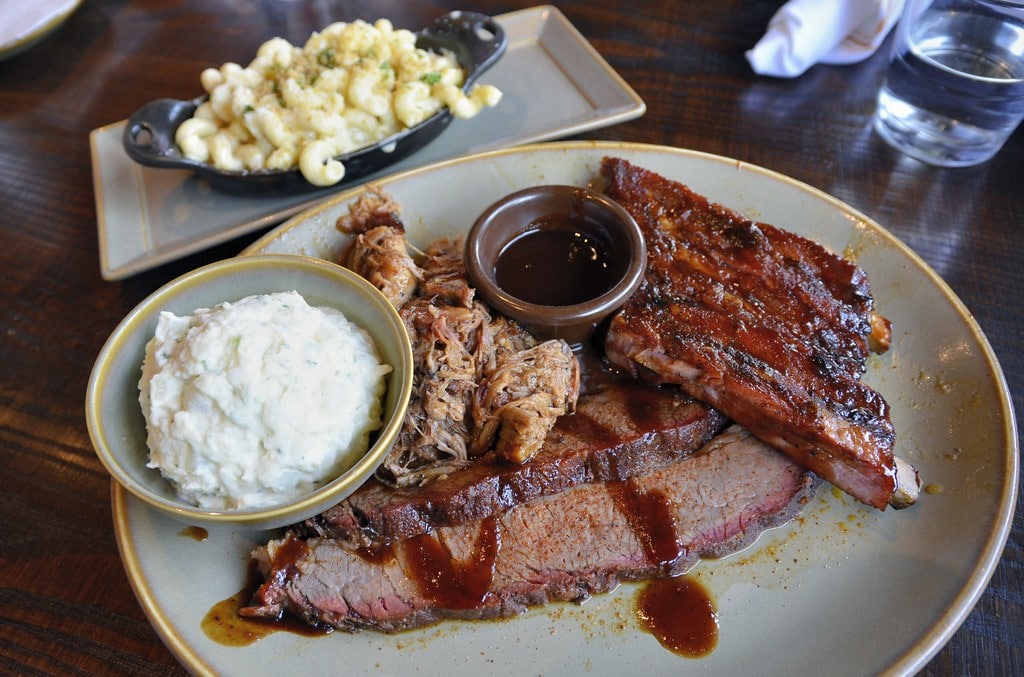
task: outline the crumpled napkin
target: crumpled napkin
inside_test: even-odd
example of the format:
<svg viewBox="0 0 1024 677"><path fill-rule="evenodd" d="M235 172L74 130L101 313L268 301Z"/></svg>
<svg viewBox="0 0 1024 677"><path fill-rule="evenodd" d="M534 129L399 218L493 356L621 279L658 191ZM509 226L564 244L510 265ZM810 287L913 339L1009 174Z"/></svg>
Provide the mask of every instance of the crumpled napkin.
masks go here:
<svg viewBox="0 0 1024 677"><path fill-rule="evenodd" d="M765 35L745 56L757 74L779 77L797 77L816 63L837 64L850 64L864 59L874 53L898 19L905 0L791 0L778 10L769 22Z"/></svg>

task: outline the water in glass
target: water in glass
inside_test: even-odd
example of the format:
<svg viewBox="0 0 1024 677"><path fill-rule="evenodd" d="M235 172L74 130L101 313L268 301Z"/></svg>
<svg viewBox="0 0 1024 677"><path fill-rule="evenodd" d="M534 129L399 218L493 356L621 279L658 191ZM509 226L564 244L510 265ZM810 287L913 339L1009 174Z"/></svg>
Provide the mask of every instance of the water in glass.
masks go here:
<svg viewBox="0 0 1024 677"><path fill-rule="evenodd" d="M879 94L875 125L880 134L893 145L912 156L932 164L947 166L967 166L983 162L995 154L1024 116L1024 18L994 10L986 2L960 3L956 7L932 5L901 27L895 56Z"/></svg>

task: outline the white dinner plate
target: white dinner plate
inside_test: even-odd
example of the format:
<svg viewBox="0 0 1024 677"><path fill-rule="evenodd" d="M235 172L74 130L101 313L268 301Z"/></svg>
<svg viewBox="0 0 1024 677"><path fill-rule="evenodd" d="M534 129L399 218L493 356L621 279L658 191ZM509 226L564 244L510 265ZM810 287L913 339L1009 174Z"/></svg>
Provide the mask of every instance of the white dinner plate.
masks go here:
<svg viewBox="0 0 1024 677"><path fill-rule="evenodd" d="M71 16L81 3L81 0L0 0L0 61L12 57L30 48L57 29Z"/></svg>
<svg viewBox="0 0 1024 677"><path fill-rule="evenodd" d="M648 674L852 674L903 673L921 668L958 628L984 589L1003 548L1012 518L1017 482L1017 434L1006 383L989 344L967 310L940 278L913 252L868 217L820 191L776 173L735 160L664 147L582 142L543 144L454 160L373 182L400 203L412 242L420 246L441 236L463 232L490 202L521 187L543 183L584 184L596 174L601 157L613 154L687 184L699 192L750 217L789 229L853 258L869 273L879 311L894 322L893 347L886 355L871 358L865 380L889 400L898 437L897 453L917 465L929 490L911 510L881 512L865 507L826 485L793 523L764 534L753 546L729 558L700 563L693 572L717 604L720 628L717 648L704 657L689 660L667 650L640 628L634 612L635 584L579 605L557 604L502 622L453 622L396 635L335 633L315 639L281 631L243 648L216 644L199 626L212 605L244 588L248 551L271 534L228 530L213 532L203 541L115 488L113 498L116 533L128 575L144 610L165 642L186 667L198 673L278 673L299 668L314 674ZM245 253L288 252L334 257L344 240L333 224L359 188L292 219L251 246Z"/></svg>

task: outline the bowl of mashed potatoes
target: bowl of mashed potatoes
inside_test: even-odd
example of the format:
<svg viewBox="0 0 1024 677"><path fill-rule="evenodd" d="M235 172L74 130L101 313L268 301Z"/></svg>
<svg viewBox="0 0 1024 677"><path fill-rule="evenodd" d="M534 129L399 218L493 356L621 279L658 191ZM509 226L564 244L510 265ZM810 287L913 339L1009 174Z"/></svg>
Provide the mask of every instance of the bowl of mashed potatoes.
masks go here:
<svg viewBox="0 0 1024 677"><path fill-rule="evenodd" d="M151 507L188 524L275 528L304 520L339 502L370 478L394 442L404 420L412 385L412 355L408 336L396 310L378 290L348 269L322 260L294 255L265 255L225 260L197 269L165 285L137 305L114 330L96 359L86 394L86 421L97 456L116 481Z"/></svg>

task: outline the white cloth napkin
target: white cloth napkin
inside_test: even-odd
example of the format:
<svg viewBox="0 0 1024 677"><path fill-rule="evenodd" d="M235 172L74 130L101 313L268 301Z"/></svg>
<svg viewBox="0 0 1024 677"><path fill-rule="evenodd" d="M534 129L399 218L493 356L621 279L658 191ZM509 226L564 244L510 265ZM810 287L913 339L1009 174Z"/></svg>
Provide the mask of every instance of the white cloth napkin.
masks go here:
<svg viewBox="0 0 1024 677"><path fill-rule="evenodd" d="M745 55L757 74L779 77L797 77L816 63L847 64L862 60L873 54L900 16L905 0L790 0L770 19L765 36Z"/></svg>

